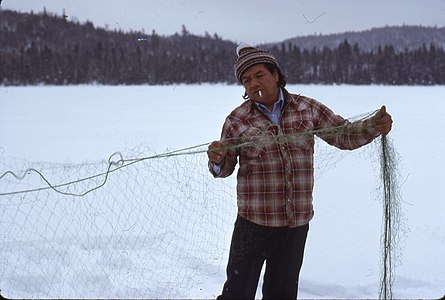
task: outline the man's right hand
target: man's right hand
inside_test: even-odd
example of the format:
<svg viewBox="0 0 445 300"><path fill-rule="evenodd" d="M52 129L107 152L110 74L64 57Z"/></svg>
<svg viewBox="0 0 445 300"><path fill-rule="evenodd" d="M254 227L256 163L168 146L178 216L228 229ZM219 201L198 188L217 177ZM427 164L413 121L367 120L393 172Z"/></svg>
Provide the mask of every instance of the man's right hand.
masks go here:
<svg viewBox="0 0 445 300"><path fill-rule="evenodd" d="M209 145L208 149L207 154L210 161L216 164L218 164L222 163L224 159L227 152L227 146L225 143L218 141L214 141Z"/></svg>

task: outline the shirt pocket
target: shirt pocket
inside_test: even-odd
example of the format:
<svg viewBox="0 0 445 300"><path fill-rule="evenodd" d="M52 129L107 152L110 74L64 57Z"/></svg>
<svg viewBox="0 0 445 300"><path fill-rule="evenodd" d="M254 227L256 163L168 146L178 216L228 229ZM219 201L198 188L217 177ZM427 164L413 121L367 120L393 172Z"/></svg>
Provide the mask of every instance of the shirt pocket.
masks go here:
<svg viewBox="0 0 445 300"><path fill-rule="evenodd" d="M243 148L241 152L240 159L240 173L243 175L248 175L254 173L259 173L263 172L264 160L265 150L264 146L260 145L251 145Z"/></svg>
<svg viewBox="0 0 445 300"><path fill-rule="evenodd" d="M313 118L311 117L310 110L305 110L301 111L297 111L293 113L289 123L287 125L284 130L288 146L292 150L305 150L305 151L313 149L314 145L314 129Z"/></svg>

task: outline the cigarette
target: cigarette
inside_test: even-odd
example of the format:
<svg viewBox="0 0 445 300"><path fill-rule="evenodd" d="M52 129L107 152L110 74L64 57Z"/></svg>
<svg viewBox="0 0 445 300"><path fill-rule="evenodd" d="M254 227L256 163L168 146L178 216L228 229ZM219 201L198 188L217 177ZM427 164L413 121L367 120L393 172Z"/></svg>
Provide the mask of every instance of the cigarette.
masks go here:
<svg viewBox="0 0 445 300"><path fill-rule="evenodd" d="M262 93L260 89L258 92L260 98L261 96L262 98Z"/></svg>

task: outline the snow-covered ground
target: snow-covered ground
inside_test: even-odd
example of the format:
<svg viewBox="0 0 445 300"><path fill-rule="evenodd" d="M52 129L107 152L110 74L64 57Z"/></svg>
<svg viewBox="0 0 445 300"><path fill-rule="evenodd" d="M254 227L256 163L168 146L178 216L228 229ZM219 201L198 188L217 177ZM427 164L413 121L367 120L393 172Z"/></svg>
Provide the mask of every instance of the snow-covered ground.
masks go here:
<svg viewBox="0 0 445 300"><path fill-rule="evenodd" d="M218 295L225 279L225 267L233 221L235 217L234 178L224 181L214 179L205 173L205 154L145 161L112 174L104 187L83 197L64 196L47 190L15 196L0 196L0 288L2 295L13 297L142 297L213 298ZM139 157L205 143L218 139L225 116L242 101L242 87L221 85L109 86L88 85L64 87L0 87L0 174L35 167L56 184L103 171L110 155L115 152ZM287 90L316 98L343 116L350 117L373 111L385 103L395 122L390 137L399 156L400 187L402 198L403 223L393 291L396 298L439 298L445 294L445 221L445 205L442 194L445 135L445 109L445 86L422 87L290 85ZM323 167L318 171L314 195L315 216L311 224L301 278L299 298L377 298L379 289L382 206L378 196L378 142L352 152L332 151L321 145L315 161ZM34 173L17 182L9 174L0 179L0 193L44 184ZM135 199L135 195L148 197L146 202Z"/></svg>

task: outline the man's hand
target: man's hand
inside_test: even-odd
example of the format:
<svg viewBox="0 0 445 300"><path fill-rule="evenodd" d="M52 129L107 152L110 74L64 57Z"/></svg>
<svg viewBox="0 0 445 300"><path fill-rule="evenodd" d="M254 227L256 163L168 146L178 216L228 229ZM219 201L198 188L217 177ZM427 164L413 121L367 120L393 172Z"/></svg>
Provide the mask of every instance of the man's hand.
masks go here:
<svg viewBox="0 0 445 300"><path fill-rule="evenodd" d="M387 135L391 129L393 121L391 115L386 112L386 107L383 105L373 118L374 128L376 131L383 135Z"/></svg>
<svg viewBox="0 0 445 300"><path fill-rule="evenodd" d="M225 143L218 141L214 141L209 145L208 149L207 154L210 161L214 163L218 164L222 163L227 152L227 146Z"/></svg>

